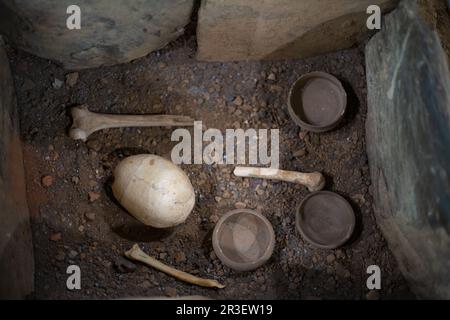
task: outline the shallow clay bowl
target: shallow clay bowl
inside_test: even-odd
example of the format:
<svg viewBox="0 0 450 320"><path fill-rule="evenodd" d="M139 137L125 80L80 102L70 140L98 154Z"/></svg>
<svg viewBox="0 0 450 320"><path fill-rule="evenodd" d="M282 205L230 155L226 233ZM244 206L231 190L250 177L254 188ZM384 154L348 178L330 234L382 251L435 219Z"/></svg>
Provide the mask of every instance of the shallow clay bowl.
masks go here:
<svg viewBox="0 0 450 320"><path fill-rule="evenodd" d="M296 226L302 237L307 241L316 247L327 249L334 249L344 244L351 236L353 232L355 224L355 217L354 212L350 204L342 197L335 193L327 191L319 191L308 195L301 203L296 212Z"/></svg>
<svg viewBox="0 0 450 320"><path fill-rule="evenodd" d="M271 256L273 252L275 240L274 232L271 224L266 218L256 211L245 209L238 209L229 212L222 216L215 226L212 237L212 242L214 250L219 259L226 265L231 268L240 271L246 271L256 269L267 261Z"/></svg>
<svg viewBox="0 0 450 320"><path fill-rule="evenodd" d="M314 132L323 132L331 130L337 126L344 115L347 103L347 95L340 81L332 75L322 72L313 72L302 76L294 83L290 91L288 101L288 110L291 117L295 123L306 130Z"/></svg>

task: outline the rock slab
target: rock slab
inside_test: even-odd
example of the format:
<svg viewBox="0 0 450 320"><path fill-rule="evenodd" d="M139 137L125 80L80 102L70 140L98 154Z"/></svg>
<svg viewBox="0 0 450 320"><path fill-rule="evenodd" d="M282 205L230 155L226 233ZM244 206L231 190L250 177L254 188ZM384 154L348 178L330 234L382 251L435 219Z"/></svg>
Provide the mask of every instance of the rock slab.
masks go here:
<svg viewBox="0 0 450 320"><path fill-rule="evenodd" d="M0 299L23 299L34 290L34 268L33 249L28 208L26 200L25 181L22 152L19 131L19 121L13 83L9 66L9 62L0 36L0 222Z"/></svg>
<svg viewBox="0 0 450 320"><path fill-rule="evenodd" d="M184 26L189 22L194 0L135 0L121 1L99 0L79 0L75 3L81 8L81 30L69 30L65 24L70 15L66 13L67 9L74 2L69 0L38 0L34 1L24 0L0 0L0 32L7 36L8 40L17 47L38 56L60 62L66 69L81 69L127 62L146 55L151 52L160 48L184 33Z"/></svg>
<svg viewBox="0 0 450 320"><path fill-rule="evenodd" d="M377 220L405 276L409 281L413 290L421 297L450 299L450 80L450 74L445 53L437 33L422 20L419 14L420 9L415 0L404 0L400 7L387 17L382 30L371 39L366 49L368 92L368 113L366 125L367 147L372 180L375 209Z"/></svg>
<svg viewBox="0 0 450 320"><path fill-rule="evenodd" d="M378 5L385 10L392 9L397 4L397 0L327 0L323 1L311 0L207 0L202 2L199 12L197 32L198 50L198 60L219 61L296 58L306 57L350 47L365 38L368 30L366 24L368 16L366 12L369 5Z"/></svg>

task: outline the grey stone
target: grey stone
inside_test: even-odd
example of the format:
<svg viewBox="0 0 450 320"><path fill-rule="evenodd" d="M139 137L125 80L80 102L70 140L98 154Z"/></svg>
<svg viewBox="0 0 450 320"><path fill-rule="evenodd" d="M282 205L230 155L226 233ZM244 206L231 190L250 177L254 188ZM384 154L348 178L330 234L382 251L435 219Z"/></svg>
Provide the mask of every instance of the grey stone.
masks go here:
<svg viewBox="0 0 450 320"><path fill-rule="evenodd" d="M63 85L64 82L56 78L55 78L52 84L53 88L56 89L60 89Z"/></svg>
<svg viewBox="0 0 450 320"><path fill-rule="evenodd" d="M399 8L386 17L382 31L375 35L367 46L366 55L368 90L368 113L366 126L367 148L373 185L374 208L377 221L397 259L402 272L409 281L412 289L421 297L450 299L450 75L445 53L436 32L428 27L418 15L419 10L414 0L402 1Z"/></svg>
<svg viewBox="0 0 450 320"><path fill-rule="evenodd" d="M34 290L34 266L33 249L28 208L26 200L25 181L22 152L19 131L19 121L12 77L10 72L9 63L0 36L0 169L0 278L0 299L23 299Z"/></svg>
<svg viewBox="0 0 450 320"><path fill-rule="evenodd" d="M198 53L198 59L213 61L259 59L297 58L311 56L349 47L359 42L365 38L368 30L366 24L367 16L366 11L369 5L380 5L383 10L393 9L398 0L360 0L356 1L340 0L327 1L307 0L285 0L271 1L249 0L209 0L203 1L199 11L197 31Z"/></svg>
<svg viewBox="0 0 450 320"><path fill-rule="evenodd" d="M77 252L74 250L70 250L68 255L69 257L69 258L73 259L78 256L78 252Z"/></svg>
<svg viewBox="0 0 450 320"><path fill-rule="evenodd" d="M6 35L11 42L16 46L35 55L62 63L66 69L80 69L127 62L146 55L155 50L160 49L183 33L183 28L189 21L193 5L193 0L135 0L121 1L99 0L95 1L87 0L79 0L75 2L81 8L81 30L69 30L66 25L66 21L69 16L66 12L67 8L74 1L64 0L38 0L34 1L24 0L0 0L0 32Z"/></svg>
<svg viewBox="0 0 450 320"><path fill-rule="evenodd" d="M94 221L96 216L94 212L89 212L91 211L87 212L86 211L85 216L88 221Z"/></svg>
<svg viewBox="0 0 450 320"><path fill-rule="evenodd" d="M114 264L115 268L121 273L130 273L135 271L136 269L136 265L132 262L124 258L120 257L119 257L115 260Z"/></svg>

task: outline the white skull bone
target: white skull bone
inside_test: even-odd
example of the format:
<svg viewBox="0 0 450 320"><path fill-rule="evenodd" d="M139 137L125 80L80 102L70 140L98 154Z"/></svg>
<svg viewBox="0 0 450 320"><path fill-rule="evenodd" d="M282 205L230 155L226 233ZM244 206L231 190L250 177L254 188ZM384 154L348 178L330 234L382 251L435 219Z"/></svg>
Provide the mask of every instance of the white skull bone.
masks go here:
<svg viewBox="0 0 450 320"><path fill-rule="evenodd" d="M120 162L114 171L114 182L112 186L112 190L114 195L121 205L127 210L136 218L144 224L158 228L163 228L172 227L182 223L185 221L195 205L195 193L188 177L181 168L177 166L170 161L158 156L149 154L143 154L128 157Z"/></svg>

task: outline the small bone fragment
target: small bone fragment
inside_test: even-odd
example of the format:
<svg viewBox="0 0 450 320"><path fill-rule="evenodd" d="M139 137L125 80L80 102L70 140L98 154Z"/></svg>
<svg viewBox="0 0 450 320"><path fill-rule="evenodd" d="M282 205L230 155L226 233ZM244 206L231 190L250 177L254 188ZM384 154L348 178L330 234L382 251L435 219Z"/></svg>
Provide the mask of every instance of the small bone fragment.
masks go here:
<svg viewBox="0 0 450 320"><path fill-rule="evenodd" d="M270 168L242 167L236 167L234 171L234 176L244 177L248 177L279 180L289 182L300 184L306 186L310 192L318 191L323 189L325 185L325 179L323 175L319 172L305 173L293 171L287 171L278 169Z"/></svg>
<svg viewBox="0 0 450 320"><path fill-rule="evenodd" d="M90 112L85 104L77 107L73 107L71 111L73 122L69 135L72 139L86 141L89 136L96 131L108 128L135 127L173 126L194 126L194 120L188 116L168 115L137 115L115 114L105 114Z"/></svg>
<svg viewBox="0 0 450 320"><path fill-rule="evenodd" d="M149 256L143 252L137 244L134 244L132 248L125 252L125 256L130 259L141 262L156 269L169 275L179 280L196 285L204 287L224 288L225 286L221 284L215 280L200 278L166 265L159 261Z"/></svg>

